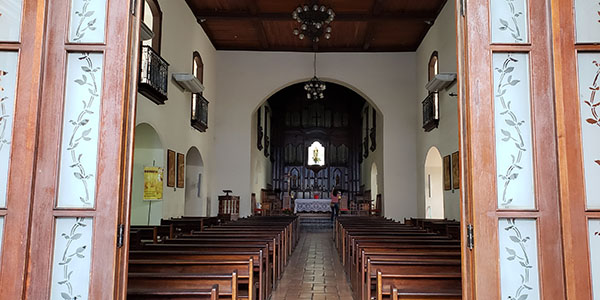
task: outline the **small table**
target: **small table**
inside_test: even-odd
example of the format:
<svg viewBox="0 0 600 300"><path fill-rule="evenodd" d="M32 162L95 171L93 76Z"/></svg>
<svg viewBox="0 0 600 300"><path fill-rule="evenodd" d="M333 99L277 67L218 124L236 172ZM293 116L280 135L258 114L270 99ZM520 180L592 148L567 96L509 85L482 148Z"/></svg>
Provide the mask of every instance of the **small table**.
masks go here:
<svg viewBox="0 0 600 300"><path fill-rule="evenodd" d="M330 208L331 199L295 199L294 213L301 212L331 212L331 206Z"/></svg>

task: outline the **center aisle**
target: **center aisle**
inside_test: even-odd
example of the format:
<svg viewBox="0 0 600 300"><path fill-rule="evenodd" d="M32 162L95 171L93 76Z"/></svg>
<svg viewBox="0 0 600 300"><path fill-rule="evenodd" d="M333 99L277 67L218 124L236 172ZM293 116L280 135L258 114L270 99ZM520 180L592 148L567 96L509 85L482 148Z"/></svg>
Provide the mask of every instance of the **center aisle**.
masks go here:
<svg viewBox="0 0 600 300"><path fill-rule="evenodd" d="M322 299L349 300L353 299L350 286L347 280L331 237L331 232L323 233L319 233L303 232L298 245L295 250L284 273L283 277L278 286L272 295L271 300L279 300L310 299L317 300Z"/></svg>

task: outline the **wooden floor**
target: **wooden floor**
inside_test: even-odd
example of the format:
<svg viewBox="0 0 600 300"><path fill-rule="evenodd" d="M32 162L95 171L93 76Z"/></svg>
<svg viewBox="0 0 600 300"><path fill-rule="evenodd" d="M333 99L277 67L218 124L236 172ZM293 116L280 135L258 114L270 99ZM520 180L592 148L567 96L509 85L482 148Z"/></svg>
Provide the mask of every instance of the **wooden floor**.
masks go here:
<svg viewBox="0 0 600 300"><path fill-rule="evenodd" d="M332 234L330 230L329 232L303 232L301 239L286 269L282 279L273 294L271 300L318 299L353 300L351 289L332 241Z"/></svg>

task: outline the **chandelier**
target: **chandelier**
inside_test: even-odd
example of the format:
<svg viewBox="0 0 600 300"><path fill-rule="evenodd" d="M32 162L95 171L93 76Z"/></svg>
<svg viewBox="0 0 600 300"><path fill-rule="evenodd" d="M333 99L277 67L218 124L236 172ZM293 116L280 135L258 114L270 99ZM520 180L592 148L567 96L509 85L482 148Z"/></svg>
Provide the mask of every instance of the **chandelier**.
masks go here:
<svg viewBox="0 0 600 300"><path fill-rule="evenodd" d="M316 51L314 54L314 61L313 65L314 69L314 74L313 78L309 81L305 83L304 88L307 92L307 99L312 100L314 100L323 99L324 97L323 91L327 88L326 87L325 83L320 80L316 75Z"/></svg>
<svg viewBox="0 0 600 300"><path fill-rule="evenodd" d="M293 11L292 14L293 19L300 23L299 28L294 29L293 32L301 41L306 37L311 39L315 43L319 42L319 38L323 35L325 39L330 39L332 30L329 24L333 21L335 14L333 10L322 5L320 7L315 0L312 6L306 4L300 6Z"/></svg>

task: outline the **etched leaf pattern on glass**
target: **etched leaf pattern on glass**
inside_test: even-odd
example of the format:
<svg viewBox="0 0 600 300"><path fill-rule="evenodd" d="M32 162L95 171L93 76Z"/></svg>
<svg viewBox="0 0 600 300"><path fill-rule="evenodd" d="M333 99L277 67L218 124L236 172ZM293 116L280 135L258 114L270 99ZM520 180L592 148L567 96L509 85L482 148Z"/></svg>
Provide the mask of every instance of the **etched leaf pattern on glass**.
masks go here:
<svg viewBox="0 0 600 300"><path fill-rule="evenodd" d="M99 87L97 81L97 76L101 76L98 72L100 71L100 67L95 66L93 61L88 53L82 53L78 60L85 62L81 66L81 77L73 81L82 87L88 88L86 98L81 99L81 109L74 119L67 120L72 127L68 144L67 149L70 153L71 164L68 166L73 169L73 176L83 185L84 194L79 196L79 200L86 205L91 205L90 192L90 180L94 178L94 174L89 172L85 167L83 161L85 157L85 152L81 150L82 143L91 142L90 134L92 130L89 116L95 113L92 109L92 107L99 96Z"/></svg>
<svg viewBox="0 0 600 300"><path fill-rule="evenodd" d="M66 300L73 300L82 299L82 295L74 295L74 289L72 280L75 270L71 268L71 263L76 259L83 259L86 257L88 245L83 245L76 248L72 247L73 243L82 237L82 233L79 232L79 228L87 226L85 218L77 217L69 232L62 232L60 236L67 240L66 247L63 249L61 259L57 264L63 268L62 278L56 283L64 287L64 291L61 292L62 298Z"/></svg>
<svg viewBox="0 0 600 300"><path fill-rule="evenodd" d="M600 129L600 92L600 62L595 60L591 62L597 70L593 77L592 83L589 87L589 98L583 100L590 110L588 116L583 116L588 124L597 128ZM600 165L600 154L599 159L595 160L596 164ZM600 135L600 130L598 132Z"/></svg>
<svg viewBox="0 0 600 300"><path fill-rule="evenodd" d="M10 143L10 133L8 133L8 120L11 116L10 112L8 111L6 103L9 98L5 93L5 89L3 85L2 79L9 74L7 71L0 69L0 153L4 147L8 147Z"/></svg>
<svg viewBox="0 0 600 300"><path fill-rule="evenodd" d="M507 219L508 226L503 230L509 231L511 234L509 238L514 245L514 247L506 247L505 250L508 254L507 260L512 261L517 261L522 268L520 276L521 280L521 285L515 290L513 295L508 296L507 299L512 300L520 300L527 299L529 295L528 292L533 289L529 284L530 280L530 271L533 267L526 249L525 244L532 239L528 236L523 236L519 228L515 223L515 219Z"/></svg>
<svg viewBox="0 0 600 300"><path fill-rule="evenodd" d="M501 25L497 28L501 31L508 31L514 39L515 43L523 42L523 38L522 36L521 29L519 26L518 19L524 17L523 12L516 9L515 4L515 0L505 0L506 4L509 7L511 16L510 21L503 18L498 18Z"/></svg>
<svg viewBox="0 0 600 300"><path fill-rule="evenodd" d="M514 143L513 152L510 156L512 162L503 174L497 175L503 181L502 192L501 205L508 206L513 202L513 198L507 198L507 192L511 183L519 177L519 171L523 169L521 162L524 154L527 150L525 144L521 127L525 125L525 121L519 118L511 108L512 101L506 98L506 94L509 88L519 85L520 80L514 79L512 74L515 68L512 64L519 61L509 55L501 67L495 69L501 75L495 91L495 96L500 103L503 109L499 114L504 117L504 123L509 128L500 130L503 136L502 141L508 143Z"/></svg>
<svg viewBox="0 0 600 300"><path fill-rule="evenodd" d="M92 18L95 12L92 10L88 10L90 4L92 0L83 0L84 3L82 9L74 12L79 18L78 24L73 41L80 41L85 35L87 31L92 31L96 30L95 23L96 25L97 18Z"/></svg>

